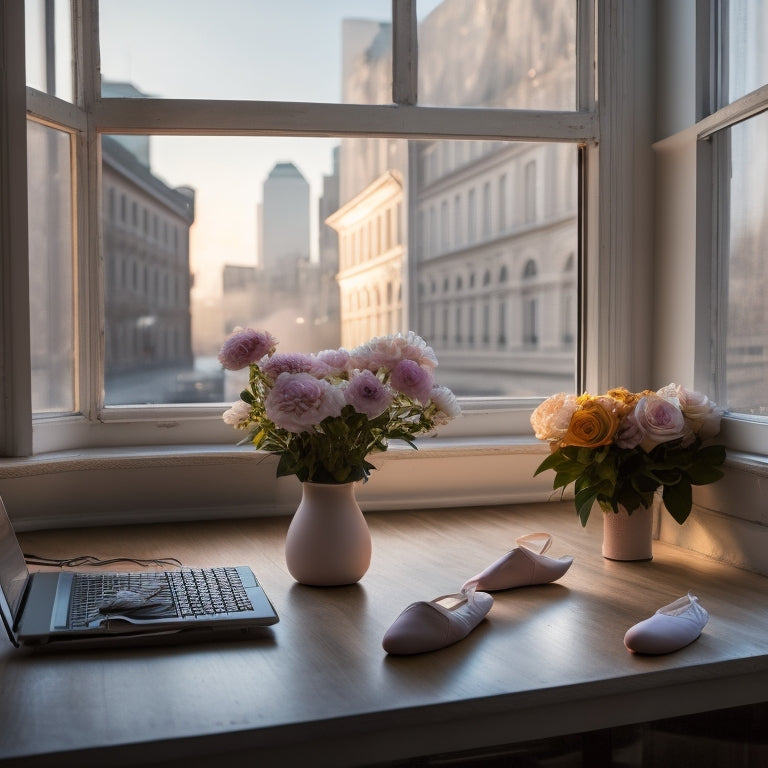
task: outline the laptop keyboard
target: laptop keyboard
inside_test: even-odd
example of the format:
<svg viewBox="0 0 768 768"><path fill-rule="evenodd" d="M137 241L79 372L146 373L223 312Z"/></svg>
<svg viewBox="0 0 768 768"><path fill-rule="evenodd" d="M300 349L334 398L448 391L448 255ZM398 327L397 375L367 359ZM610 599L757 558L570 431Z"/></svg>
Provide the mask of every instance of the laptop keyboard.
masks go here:
<svg viewBox="0 0 768 768"><path fill-rule="evenodd" d="M253 609L236 568L231 567L203 569L187 568L178 571L106 573L96 574L78 573L73 576L68 625L71 629L85 627L96 619L118 614L140 619L197 617L210 615L239 613Z"/></svg>

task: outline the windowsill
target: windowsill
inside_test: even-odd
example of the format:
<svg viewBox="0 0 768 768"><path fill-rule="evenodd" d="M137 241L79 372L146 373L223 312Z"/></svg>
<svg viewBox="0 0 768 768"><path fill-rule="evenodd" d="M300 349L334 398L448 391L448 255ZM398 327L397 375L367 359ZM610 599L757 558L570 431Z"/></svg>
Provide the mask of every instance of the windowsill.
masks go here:
<svg viewBox="0 0 768 768"><path fill-rule="evenodd" d="M190 445L152 445L75 449L48 453L20 459L0 459L0 493L19 530L92 525L293 514L300 499L301 487L295 477L275 478L277 458L244 445L198 444ZM364 511L541 502L553 498L551 473L532 476L549 449L546 444L531 437L437 437L419 439L417 451L404 444L391 444L389 451L372 456L376 468L369 482L358 485L357 496ZM728 452L725 481L696 490L695 500L709 512L751 520L759 516L759 493L750 486L759 485L768 474L768 457L742 452Z"/></svg>
<svg viewBox="0 0 768 768"><path fill-rule="evenodd" d="M0 459L0 492L19 531L43 528L176 520L284 515L293 514L300 499L301 485L295 477L276 478L277 457L245 446L202 444L92 448L54 452L21 459ZM392 444L387 452L376 454L370 459L377 468L369 482L358 484L357 497L364 511L544 501L551 496L551 478L532 475L547 452L547 445L530 437L433 437L419 440L417 451L404 444Z"/></svg>

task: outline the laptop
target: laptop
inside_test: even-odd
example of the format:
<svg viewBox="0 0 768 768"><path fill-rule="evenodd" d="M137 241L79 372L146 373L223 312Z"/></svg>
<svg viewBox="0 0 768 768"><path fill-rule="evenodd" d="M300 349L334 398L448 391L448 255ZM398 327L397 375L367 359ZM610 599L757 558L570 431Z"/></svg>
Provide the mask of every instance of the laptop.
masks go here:
<svg viewBox="0 0 768 768"><path fill-rule="evenodd" d="M161 637L168 639L216 638L244 633L251 628L269 626L279 621L277 613L251 569L245 566L114 572L93 572L79 571L30 573L4 504L0 498L0 614L13 645L83 644L88 641L99 640L99 644L128 639L134 644L143 637Z"/></svg>

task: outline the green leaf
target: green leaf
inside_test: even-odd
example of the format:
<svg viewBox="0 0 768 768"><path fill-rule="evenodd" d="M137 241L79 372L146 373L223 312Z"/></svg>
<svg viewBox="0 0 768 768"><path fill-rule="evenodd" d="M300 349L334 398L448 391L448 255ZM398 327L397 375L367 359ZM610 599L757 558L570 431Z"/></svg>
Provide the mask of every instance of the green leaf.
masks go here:
<svg viewBox="0 0 768 768"><path fill-rule="evenodd" d="M726 456L726 448L722 445L711 445L700 449L697 454L697 458L702 461L714 466L718 466L725 462Z"/></svg>
<svg viewBox="0 0 768 768"><path fill-rule="evenodd" d="M723 477L724 472L710 465L703 464L690 466L687 472L690 482L694 485L703 485L715 482Z"/></svg>
<svg viewBox="0 0 768 768"><path fill-rule="evenodd" d="M576 494L575 499L576 508L582 527L586 526L592 507L597 499L598 493L594 488L588 488Z"/></svg>
<svg viewBox="0 0 768 768"><path fill-rule="evenodd" d="M692 494L691 485L684 480L674 485L663 486L663 500L666 507L670 514L678 523L682 525L690 514L692 503Z"/></svg>
<svg viewBox="0 0 768 768"><path fill-rule="evenodd" d="M560 454L560 451L555 451L545 458L540 464L534 473L535 476L546 470L553 469L557 470L558 466L563 462L563 458Z"/></svg>

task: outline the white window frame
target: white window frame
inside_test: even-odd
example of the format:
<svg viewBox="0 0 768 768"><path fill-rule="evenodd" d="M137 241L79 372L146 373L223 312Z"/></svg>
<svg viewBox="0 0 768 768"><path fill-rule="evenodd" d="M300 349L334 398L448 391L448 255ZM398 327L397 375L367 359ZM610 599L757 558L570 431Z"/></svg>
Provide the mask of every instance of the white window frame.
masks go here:
<svg viewBox="0 0 768 768"><path fill-rule="evenodd" d="M719 0L682 7L663 7L659 27L672 30L669 45L660 52L659 67L675 75L664 79L659 99L661 109L660 136L653 146L656 159L656 284L662 287L655 301L654 371L665 381L687 382L716 399L722 398L722 376L717 344L712 340L724 331L717 312L722 303L719 261L728 245L719 241L729 213L717 205L719 187L726 182L712 137L719 131L768 109L768 84L718 109L723 91L719 18L723 8ZM768 475L768 423L763 420L728 413L722 422L721 439L728 449L728 464Z"/></svg>
<svg viewBox="0 0 768 768"><path fill-rule="evenodd" d="M568 112L420 107L416 103L416 0L393 0L393 105L306 104L269 102L100 99L95 62L97 0L73 0L76 67L82 75L75 106L18 85L23 66L22 3L3 3L3 33L8 59L1 117L3 183L25 189L25 126L21 126L24 107L29 116L74 131L79 158L77 202L80 282L82 334L78 357L79 415L31 419L29 400L29 356L28 298L25 294L26 248L26 210L20 199L3 195L0 210L2 228L3 314L2 455L17 456L75 450L95 466L117 446L131 457L157 454L185 463L192 452L200 461L220 464L232 452L233 430L220 422L221 409L199 406L101 409L102 333L99 192L100 133L187 135L399 136L469 140L565 141L581 146L582 264L580 280L578 388L597 390L621 384L638 390L647 387L651 370L651 343L638 318L644 316L652 292L647 266L653 250L651 153L653 101L653 4L606 0L578 0L578 110ZM549 479L530 480L531 471L547 448L534 441L527 418L537 401L463 400L465 416L450 425L424 450L408 453L409 461L420 461L421 473L416 474L427 503L540 499ZM505 474L503 483L490 494L478 493L479 476L464 472L464 494L432 494L427 486L439 489L448 459L465 456ZM397 506L413 488L409 484L382 497L382 506ZM432 486L422 471L429 458L439 458ZM383 454L386 464L401 464L401 451ZM274 490L280 484L263 476L261 480ZM510 455L525 455L527 460L510 463Z"/></svg>

